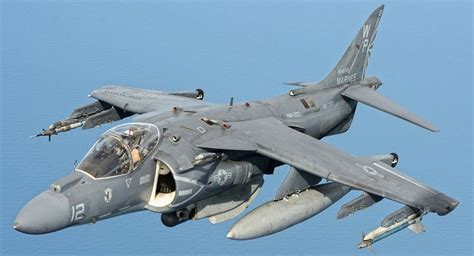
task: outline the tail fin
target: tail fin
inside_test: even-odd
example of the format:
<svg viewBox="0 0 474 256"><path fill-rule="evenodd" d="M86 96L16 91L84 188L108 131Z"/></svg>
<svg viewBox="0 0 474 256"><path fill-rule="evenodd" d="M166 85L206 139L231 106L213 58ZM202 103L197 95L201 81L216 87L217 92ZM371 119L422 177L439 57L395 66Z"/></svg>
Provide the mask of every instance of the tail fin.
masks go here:
<svg viewBox="0 0 474 256"><path fill-rule="evenodd" d="M374 10L368 18L357 34L340 60L335 67L324 80L319 83L325 85L322 87L330 87L358 81L364 78L367 65L374 39L375 39L377 28L383 12L384 4Z"/></svg>

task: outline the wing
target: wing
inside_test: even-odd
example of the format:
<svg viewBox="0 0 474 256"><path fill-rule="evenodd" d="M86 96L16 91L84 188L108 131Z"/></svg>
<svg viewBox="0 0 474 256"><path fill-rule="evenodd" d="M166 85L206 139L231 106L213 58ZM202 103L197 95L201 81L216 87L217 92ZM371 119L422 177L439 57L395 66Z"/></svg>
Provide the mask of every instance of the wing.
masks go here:
<svg viewBox="0 0 474 256"><path fill-rule="evenodd" d="M373 162L368 159L354 157L316 139L287 127L280 121L274 118L267 118L256 120L230 123L230 127L228 132L219 137L202 142L196 145L203 148L223 150L239 150L252 151L318 176L343 184L411 206L427 211L435 212L441 215L447 214L457 206L457 201L397 171L388 165L380 162Z"/></svg>
<svg viewBox="0 0 474 256"><path fill-rule="evenodd" d="M118 86L107 86L93 91L90 96L96 99L109 104L115 107L131 113L140 114L159 111L170 111L174 107L191 109L195 107L210 106L215 104L196 99L203 96L196 94L196 97L190 92L169 93L165 92ZM202 90L197 89L195 93L202 93Z"/></svg>
<svg viewBox="0 0 474 256"><path fill-rule="evenodd" d="M161 115L168 111L170 116L173 116L173 111L186 111L191 112L201 108L216 105L202 100L204 93L201 89L189 92L173 92L169 93L165 92L118 86L106 86L91 92L90 97L97 99L97 101L92 103L75 109L69 117L63 120L54 123L40 133L31 137L48 136L51 140L51 136L77 128L88 129L107 123L119 120L135 114L141 114L135 121L147 122L150 120L159 121L160 118L169 117Z"/></svg>

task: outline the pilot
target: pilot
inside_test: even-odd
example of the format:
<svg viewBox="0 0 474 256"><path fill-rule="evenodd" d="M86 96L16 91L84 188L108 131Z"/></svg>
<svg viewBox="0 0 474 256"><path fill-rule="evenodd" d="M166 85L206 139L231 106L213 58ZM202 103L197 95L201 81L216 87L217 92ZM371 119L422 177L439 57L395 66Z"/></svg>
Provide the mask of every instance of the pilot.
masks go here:
<svg viewBox="0 0 474 256"><path fill-rule="evenodd" d="M117 143L113 145L113 150L118 160L119 164L119 165L116 171L117 174L122 174L127 172L129 168L129 164L128 157L127 153L124 147L118 143Z"/></svg>
<svg viewBox="0 0 474 256"><path fill-rule="evenodd" d="M122 136L122 138L127 145L132 149L134 148L134 145L139 145L142 135L140 131L140 128L136 126L132 126L124 132Z"/></svg>
<svg viewBox="0 0 474 256"><path fill-rule="evenodd" d="M143 134L141 130L137 129L132 132L130 136L130 144L131 148L138 147L140 146L142 140Z"/></svg>
<svg viewBox="0 0 474 256"><path fill-rule="evenodd" d="M126 142L129 146L131 150L131 153L133 165L135 167L138 165L142 158L141 146L143 134L139 127L133 126L127 130L126 134L128 135L126 138Z"/></svg>

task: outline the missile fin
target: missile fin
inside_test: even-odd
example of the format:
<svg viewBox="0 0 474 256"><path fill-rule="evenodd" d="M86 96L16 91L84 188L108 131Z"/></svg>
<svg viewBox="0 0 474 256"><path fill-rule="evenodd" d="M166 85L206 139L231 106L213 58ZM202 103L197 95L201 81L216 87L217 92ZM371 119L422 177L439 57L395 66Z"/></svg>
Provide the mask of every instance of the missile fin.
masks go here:
<svg viewBox="0 0 474 256"><path fill-rule="evenodd" d="M421 233L426 231L424 226L421 222L417 222L413 224L408 227L410 230L417 234Z"/></svg>

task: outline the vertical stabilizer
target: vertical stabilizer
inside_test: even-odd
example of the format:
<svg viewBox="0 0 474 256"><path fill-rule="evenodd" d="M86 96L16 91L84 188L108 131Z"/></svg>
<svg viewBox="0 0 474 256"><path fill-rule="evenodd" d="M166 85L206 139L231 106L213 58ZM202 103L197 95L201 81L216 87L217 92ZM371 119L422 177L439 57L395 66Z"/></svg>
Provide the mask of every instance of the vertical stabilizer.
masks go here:
<svg viewBox="0 0 474 256"><path fill-rule="evenodd" d="M384 5L382 5L374 10L359 31L338 63L325 79L320 82L325 88L341 85L358 81L364 78L367 65L373 43L377 32L377 28L383 12Z"/></svg>

